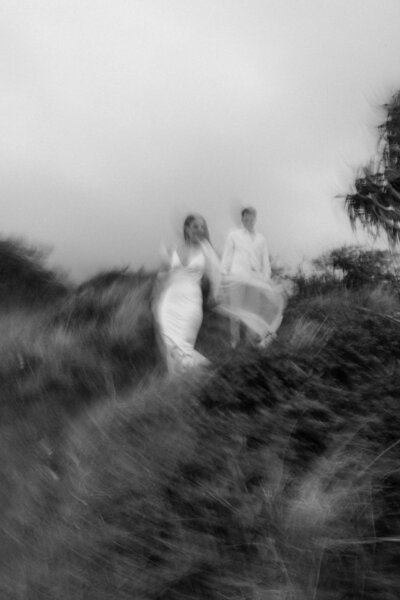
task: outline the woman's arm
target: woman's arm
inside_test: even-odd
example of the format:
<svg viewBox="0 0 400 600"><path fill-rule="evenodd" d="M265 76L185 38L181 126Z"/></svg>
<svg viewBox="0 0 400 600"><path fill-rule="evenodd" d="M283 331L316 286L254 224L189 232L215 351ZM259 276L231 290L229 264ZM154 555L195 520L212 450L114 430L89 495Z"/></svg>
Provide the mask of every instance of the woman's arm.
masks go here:
<svg viewBox="0 0 400 600"><path fill-rule="evenodd" d="M169 270L171 267L171 262L173 250L170 246L168 247L163 244L162 244L160 248L161 266L161 270Z"/></svg>
<svg viewBox="0 0 400 600"><path fill-rule="evenodd" d="M162 271L170 271L175 269L181 266L180 249L175 247L171 247L162 246L160 254L161 254L162 265L161 268Z"/></svg>

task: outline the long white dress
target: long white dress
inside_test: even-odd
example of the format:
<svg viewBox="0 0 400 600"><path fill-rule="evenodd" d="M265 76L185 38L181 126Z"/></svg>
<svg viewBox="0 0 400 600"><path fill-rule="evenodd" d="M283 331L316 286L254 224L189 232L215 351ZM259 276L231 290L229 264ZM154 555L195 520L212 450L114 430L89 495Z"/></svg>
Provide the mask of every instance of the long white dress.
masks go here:
<svg viewBox="0 0 400 600"><path fill-rule="evenodd" d="M281 288L271 280L266 280L261 276L236 273L232 275L224 275L219 291L219 312L230 317L233 323L241 323L264 344L272 339L279 327L282 321L285 302ZM231 332L237 334L233 326Z"/></svg>
<svg viewBox="0 0 400 600"><path fill-rule="evenodd" d="M171 257L171 268L168 280L160 296L156 313L159 330L165 353L168 371L172 374L180 374L196 366L208 364L208 360L193 348L203 319L201 280L206 270L206 258L201 248L197 252L190 257L187 265L183 264L175 250Z"/></svg>

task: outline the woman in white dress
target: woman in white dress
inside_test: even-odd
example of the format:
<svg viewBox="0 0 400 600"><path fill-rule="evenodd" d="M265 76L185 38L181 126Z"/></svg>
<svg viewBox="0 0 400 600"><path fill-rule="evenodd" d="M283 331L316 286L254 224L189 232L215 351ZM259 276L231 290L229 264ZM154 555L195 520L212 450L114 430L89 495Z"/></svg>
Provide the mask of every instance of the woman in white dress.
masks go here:
<svg viewBox="0 0 400 600"><path fill-rule="evenodd" d="M208 360L194 348L203 317L203 308L202 283L203 277L208 276L212 295L218 285L218 259L210 244L206 222L203 217L196 215L190 215L185 219L183 229L184 243L172 252L170 259L168 279L160 295L156 308L156 314L161 340L165 354L168 371L172 374L180 374L191 368L207 364Z"/></svg>

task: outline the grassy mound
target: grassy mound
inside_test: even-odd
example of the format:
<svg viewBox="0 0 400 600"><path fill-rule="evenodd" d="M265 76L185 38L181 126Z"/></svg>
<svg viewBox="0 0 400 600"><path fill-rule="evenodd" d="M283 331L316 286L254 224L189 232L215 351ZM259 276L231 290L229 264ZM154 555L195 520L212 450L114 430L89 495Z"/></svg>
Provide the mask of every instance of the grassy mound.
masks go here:
<svg viewBox="0 0 400 600"><path fill-rule="evenodd" d="M397 573L400 533L399 503L400 413L399 407L400 305L395 288L366 286L350 290L332 281L309 294L304 287L290 300L277 341L262 353L246 348L230 351L227 323L207 310L198 347L213 360L213 368L171 381L163 373L157 352L151 313L152 278L115 272L81 287L47 314L14 315L16 323L3 338L2 376L7 388L1 404L1 533L0 597L18 600L90 600L139 598L151 600L214 599L388 599L400 597L400 579Z"/></svg>
<svg viewBox="0 0 400 600"><path fill-rule="evenodd" d="M15 239L0 239L0 307L3 309L7 307L23 306L31 308L33 304L42 306L66 295L68 291L68 286L61 277L45 266L43 253Z"/></svg>

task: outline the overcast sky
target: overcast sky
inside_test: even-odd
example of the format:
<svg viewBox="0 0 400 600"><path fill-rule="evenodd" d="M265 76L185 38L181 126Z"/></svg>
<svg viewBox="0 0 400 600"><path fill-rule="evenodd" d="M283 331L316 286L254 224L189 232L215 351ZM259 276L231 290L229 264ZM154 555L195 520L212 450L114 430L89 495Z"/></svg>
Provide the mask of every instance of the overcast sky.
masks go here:
<svg viewBox="0 0 400 600"><path fill-rule="evenodd" d="M189 211L201 212L207 220L214 245L219 250L242 205L253 204L258 210L258 227L267 237L271 253L292 264L325 249L355 240L337 194L349 192L358 167L373 157L377 142L377 127L385 117L381 107L400 86L400 0L0 0L0 162L1 236L17 236L52 248L52 260L78 279L104 268L125 265L155 267L158 263L161 243L170 244L180 235L181 221Z"/></svg>

